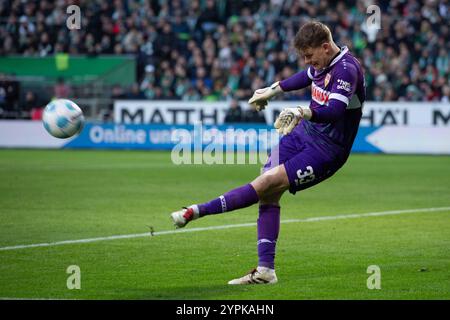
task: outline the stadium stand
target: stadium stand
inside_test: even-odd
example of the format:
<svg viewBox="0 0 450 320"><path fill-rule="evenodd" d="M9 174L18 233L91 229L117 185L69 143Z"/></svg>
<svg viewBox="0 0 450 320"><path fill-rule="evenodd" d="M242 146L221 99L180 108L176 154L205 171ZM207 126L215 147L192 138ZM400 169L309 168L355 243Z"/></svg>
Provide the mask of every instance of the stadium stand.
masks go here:
<svg viewBox="0 0 450 320"><path fill-rule="evenodd" d="M169 1L147 0L110 1L102 0L58 1L38 0L32 1L6 0L0 2L0 56L16 55L45 57L60 53L90 56L128 54L134 55L137 62L136 84L126 88L121 95L129 98L198 100L213 101L235 98L246 100L256 89L288 76L305 67L302 61L298 62L291 43L297 29L305 21L314 17L329 24L338 44L349 46L357 55L366 69L368 101L449 101L450 87L450 35L448 21L450 17L449 2L445 0L433 1L401 0L376 2L381 10L381 29L374 33L366 28L366 7L374 1L280 0L245 0L241 1L211 0L175 0ZM72 3L80 6L82 15L80 30L70 30L65 27L65 8ZM303 90L282 98L306 100L310 98L309 90ZM110 90L109 97L121 90L116 88L114 93ZM0 95L0 104L7 99Z"/></svg>

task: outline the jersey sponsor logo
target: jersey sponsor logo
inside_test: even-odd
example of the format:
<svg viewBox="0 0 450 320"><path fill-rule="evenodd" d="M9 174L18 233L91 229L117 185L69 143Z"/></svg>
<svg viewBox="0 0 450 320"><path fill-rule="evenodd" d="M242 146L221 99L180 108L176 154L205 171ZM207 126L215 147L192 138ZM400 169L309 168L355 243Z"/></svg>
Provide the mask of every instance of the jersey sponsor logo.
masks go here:
<svg viewBox="0 0 450 320"><path fill-rule="evenodd" d="M348 92L351 92L351 83L343 80L341 79L339 79L337 80L338 84L337 89L340 90L344 90Z"/></svg>
<svg viewBox="0 0 450 320"><path fill-rule="evenodd" d="M311 87L312 93L312 99L319 104L324 105L328 105L329 96L331 92L323 89L318 86L314 83L313 82Z"/></svg>

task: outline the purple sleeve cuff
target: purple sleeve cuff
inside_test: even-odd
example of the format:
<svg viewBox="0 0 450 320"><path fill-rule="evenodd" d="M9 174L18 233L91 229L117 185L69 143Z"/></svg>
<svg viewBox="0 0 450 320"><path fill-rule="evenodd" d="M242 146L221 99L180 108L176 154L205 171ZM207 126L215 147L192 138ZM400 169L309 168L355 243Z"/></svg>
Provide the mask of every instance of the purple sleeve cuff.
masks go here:
<svg viewBox="0 0 450 320"><path fill-rule="evenodd" d="M311 108L312 114L311 121L319 123L330 123L334 122L338 120L343 116L344 116L347 104L339 100L333 99L329 99L329 106L320 106L315 108Z"/></svg>
<svg viewBox="0 0 450 320"><path fill-rule="evenodd" d="M308 77L307 70L302 70L304 71L299 72L288 78L280 82L280 86L283 91L291 91L301 89L306 87L310 85L312 80Z"/></svg>

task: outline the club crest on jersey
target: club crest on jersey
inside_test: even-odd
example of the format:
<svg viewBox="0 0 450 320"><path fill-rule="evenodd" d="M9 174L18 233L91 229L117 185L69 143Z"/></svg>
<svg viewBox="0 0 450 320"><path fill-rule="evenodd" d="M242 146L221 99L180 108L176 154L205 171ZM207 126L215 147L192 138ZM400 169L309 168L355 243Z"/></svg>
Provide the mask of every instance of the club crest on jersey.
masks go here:
<svg viewBox="0 0 450 320"><path fill-rule="evenodd" d="M324 86L326 88L331 78L331 74L330 73L327 73L326 77L325 75Z"/></svg>

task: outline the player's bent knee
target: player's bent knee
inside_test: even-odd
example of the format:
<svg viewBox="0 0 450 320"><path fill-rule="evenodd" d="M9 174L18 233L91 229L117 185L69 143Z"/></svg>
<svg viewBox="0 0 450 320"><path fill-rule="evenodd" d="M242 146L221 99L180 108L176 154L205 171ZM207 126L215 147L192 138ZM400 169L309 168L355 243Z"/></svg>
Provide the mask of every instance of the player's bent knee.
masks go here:
<svg viewBox="0 0 450 320"><path fill-rule="evenodd" d="M289 188L289 182L286 171L283 164L267 171L258 177L250 184L254 187L260 198L267 198L271 196L280 194Z"/></svg>

